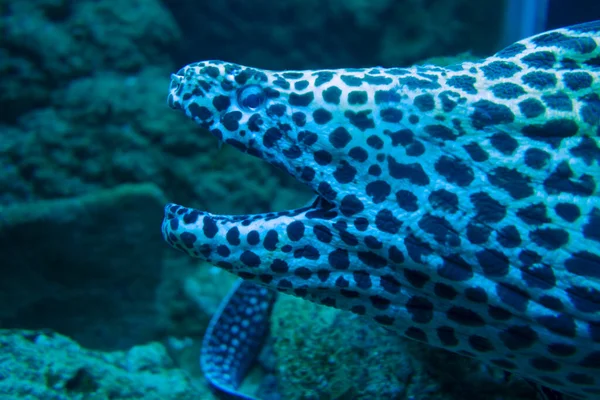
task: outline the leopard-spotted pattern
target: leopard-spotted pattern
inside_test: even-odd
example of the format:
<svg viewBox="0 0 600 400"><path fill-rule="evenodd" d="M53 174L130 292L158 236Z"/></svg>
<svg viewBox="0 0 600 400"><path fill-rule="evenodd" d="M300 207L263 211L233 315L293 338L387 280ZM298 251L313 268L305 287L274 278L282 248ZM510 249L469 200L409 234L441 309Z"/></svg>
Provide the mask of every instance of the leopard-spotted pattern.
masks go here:
<svg viewBox="0 0 600 400"><path fill-rule="evenodd" d="M166 206L162 232L168 244L193 256L203 258L245 279L328 306L339 308L369 317L402 335L493 364L562 392L583 398L599 398L600 386L600 21L539 34L514 44L483 61L443 67L381 68L274 72L217 61L191 63L172 76L168 104L183 111L220 140L283 169L319 194L313 205L296 210L257 215L220 216L172 204Z"/></svg>

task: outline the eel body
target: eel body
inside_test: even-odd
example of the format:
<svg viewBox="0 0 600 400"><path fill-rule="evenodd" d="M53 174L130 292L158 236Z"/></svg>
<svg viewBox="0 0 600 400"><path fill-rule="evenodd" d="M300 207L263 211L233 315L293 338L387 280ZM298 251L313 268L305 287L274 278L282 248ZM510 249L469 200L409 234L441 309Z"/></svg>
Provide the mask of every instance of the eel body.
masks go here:
<svg viewBox="0 0 600 400"><path fill-rule="evenodd" d="M224 216L172 204L166 205L162 231L166 242L191 256L202 258L256 284L365 316L407 337L481 360L560 392L587 400L600 397L600 21L550 31L521 41L483 60L444 67L379 68L296 71L267 71L216 60L189 64L172 76L168 105L183 112L225 143L283 169L316 192L314 204L299 209L256 215Z"/></svg>

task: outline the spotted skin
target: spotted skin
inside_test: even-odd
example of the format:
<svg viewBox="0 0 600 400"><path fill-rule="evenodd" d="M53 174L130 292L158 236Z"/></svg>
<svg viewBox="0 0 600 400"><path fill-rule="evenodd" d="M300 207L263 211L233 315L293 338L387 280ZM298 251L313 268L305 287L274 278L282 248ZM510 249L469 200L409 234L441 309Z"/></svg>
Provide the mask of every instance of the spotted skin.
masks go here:
<svg viewBox="0 0 600 400"><path fill-rule="evenodd" d="M179 109L224 142L287 171L319 194L313 205L301 209L257 215L220 216L172 204L166 206L162 232L167 243L191 256L203 258L252 282L319 303L369 317L404 336L487 362L566 394L588 399L600 396L600 46L600 20L541 34L514 44L483 61L443 67L381 68L275 72L216 61L192 63L173 75L168 102L173 109Z"/></svg>
<svg viewBox="0 0 600 400"><path fill-rule="evenodd" d="M268 321L276 293L261 286L240 279L236 281L209 324L203 340L200 364L205 376L213 389L221 398L232 400L253 400L253 397L240 393L238 389L252 363L257 356L268 330Z"/></svg>

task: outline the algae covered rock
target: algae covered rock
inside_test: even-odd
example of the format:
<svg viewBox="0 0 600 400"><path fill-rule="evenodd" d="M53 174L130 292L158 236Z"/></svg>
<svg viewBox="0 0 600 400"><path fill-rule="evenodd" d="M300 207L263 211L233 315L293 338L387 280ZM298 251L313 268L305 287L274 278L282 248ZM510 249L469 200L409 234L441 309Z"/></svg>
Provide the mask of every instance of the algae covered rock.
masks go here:
<svg viewBox="0 0 600 400"><path fill-rule="evenodd" d="M276 374L278 378L278 387L283 399L387 399L400 398L407 393L410 376L415 373L413 366L400 337L381 328L368 323L369 321L350 313L319 305L289 296L280 295L273 311L271 326L274 352L277 360Z"/></svg>
<svg viewBox="0 0 600 400"><path fill-rule="evenodd" d="M101 352L86 349L65 336L50 331L0 330L0 399L44 400L99 400L110 399L187 400L208 399L212 398L206 388L191 381L184 372L176 368L163 345L155 342L133 347L127 351Z"/></svg>

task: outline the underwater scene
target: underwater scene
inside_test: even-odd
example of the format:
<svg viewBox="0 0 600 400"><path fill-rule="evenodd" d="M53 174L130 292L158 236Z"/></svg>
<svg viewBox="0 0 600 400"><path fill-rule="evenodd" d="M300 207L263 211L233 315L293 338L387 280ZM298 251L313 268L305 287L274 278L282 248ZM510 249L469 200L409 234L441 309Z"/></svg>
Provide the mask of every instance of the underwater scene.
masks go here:
<svg viewBox="0 0 600 400"><path fill-rule="evenodd" d="M303 400L477 400L600 399L600 1L591 0L0 0L0 400L24 399L73 400Z"/></svg>

